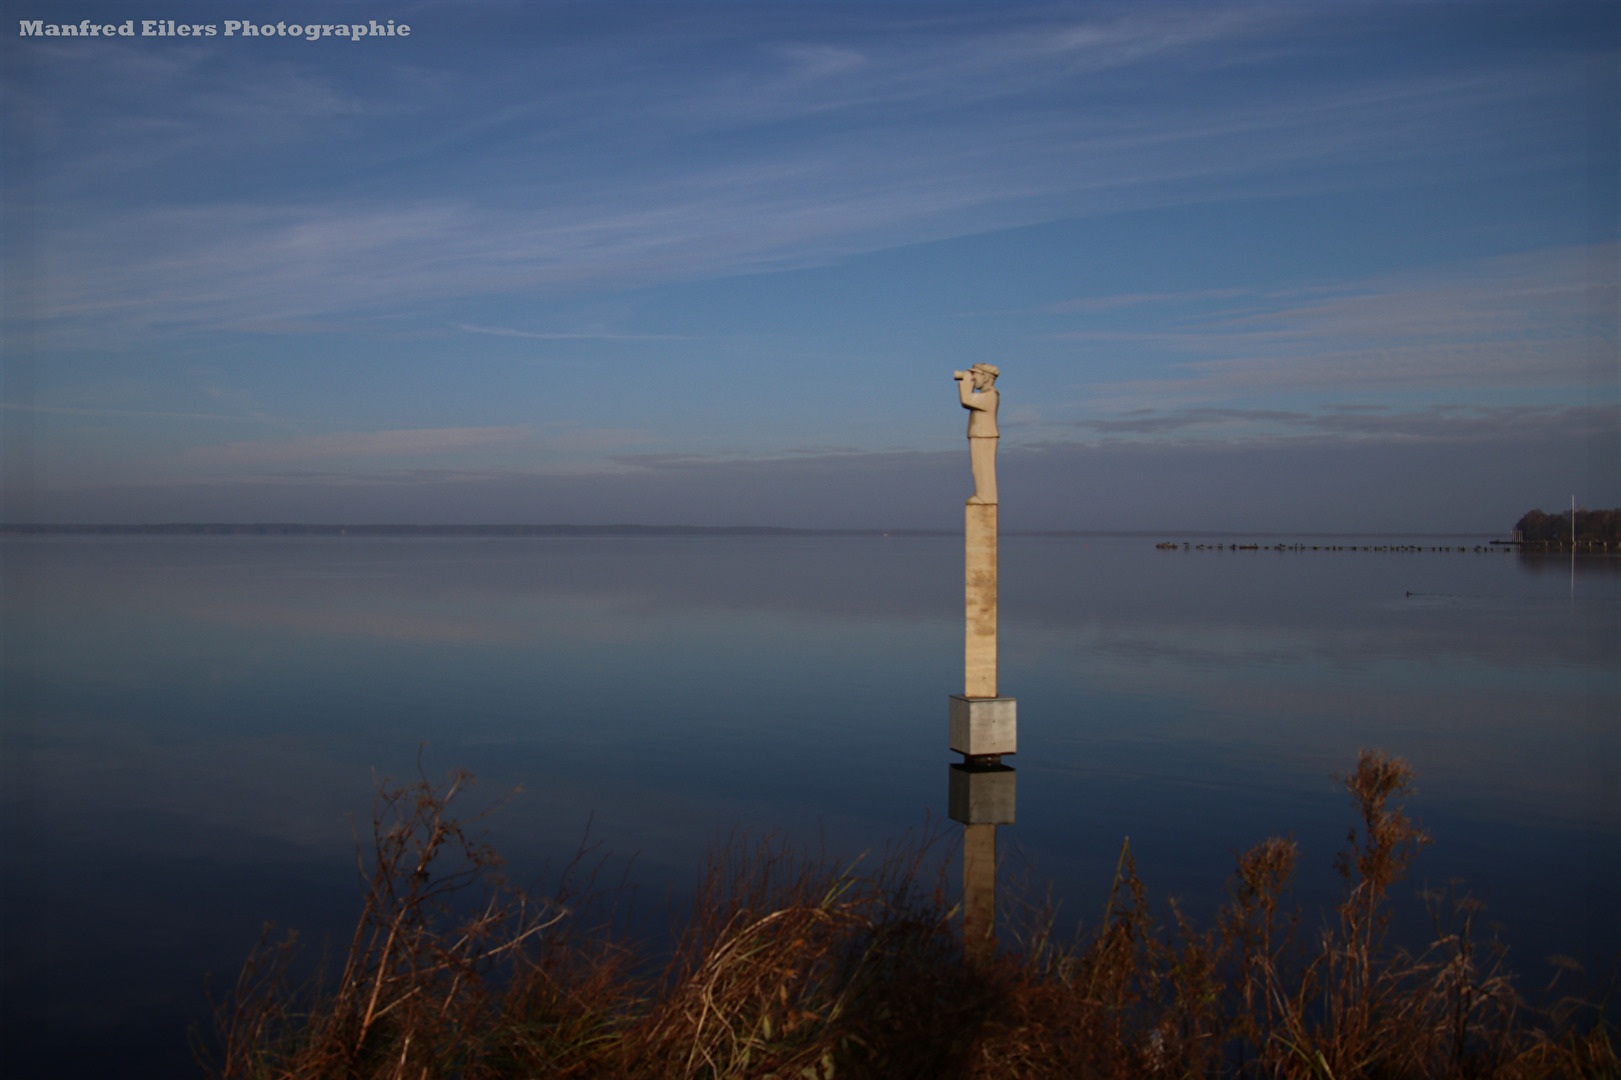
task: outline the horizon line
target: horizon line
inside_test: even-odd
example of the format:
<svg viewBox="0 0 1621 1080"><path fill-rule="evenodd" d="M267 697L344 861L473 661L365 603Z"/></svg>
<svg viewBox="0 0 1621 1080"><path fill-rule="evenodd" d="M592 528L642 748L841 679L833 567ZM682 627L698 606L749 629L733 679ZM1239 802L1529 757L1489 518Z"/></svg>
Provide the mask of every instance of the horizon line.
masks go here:
<svg viewBox="0 0 1621 1080"><path fill-rule="evenodd" d="M0 535L256 535L461 536L710 535L791 536L961 536L962 529L878 528L802 528L761 525L690 525L619 523L589 524L454 523L442 524L384 523L376 524L289 522L44 523L0 522ZM1474 530L1350 532L1346 531L1163 529L1022 529L1002 531L1003 536L1038 537L1092 536L1155 537L1181 536L1186 537L1488 537L1500 534Z"/></svg>

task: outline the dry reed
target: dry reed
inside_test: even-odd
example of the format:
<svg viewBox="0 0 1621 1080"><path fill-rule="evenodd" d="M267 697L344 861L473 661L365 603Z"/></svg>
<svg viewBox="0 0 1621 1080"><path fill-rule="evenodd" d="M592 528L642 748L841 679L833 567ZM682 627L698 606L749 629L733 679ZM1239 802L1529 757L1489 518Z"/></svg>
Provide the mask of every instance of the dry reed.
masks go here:
<svg viewBox="0 0 1621 1080"><path fill-rule="evenodd" d="M967 962L935 833L890 850L865 870L797 850L776 836L722 843L704 863L690 913L661 959L631 947L578 861L552 896L538 903L507 885L494 852L448 812L467 780L380 788L363 915L335 986L292 988L287 978L293 943L261 942L221 1011L211 1074L226 1080L596 1078L831 1080L836 1077L1272 1077L1294 1079L1614 1077L1621 1073L1607 1010L1552 983L1537 1007L1519 992L1495 943L1478 938L1479 904L1451 889L1426 894L1435 939L1416 954L1390 942L1390 894L1427 838L1395 803L1413 776L1403 761L1366 751L1344 782L1358 816L1337 866L1344 885L1336 909L1313 934L1285 899L1299 854L1293 841L1273 837L1239 857L1227 902L1213 926L1199 930L1174 907L1157 918L1125 843L1101 922L1064 943L1055 936L1051 906L1024 908L994 963Z"/></svg>

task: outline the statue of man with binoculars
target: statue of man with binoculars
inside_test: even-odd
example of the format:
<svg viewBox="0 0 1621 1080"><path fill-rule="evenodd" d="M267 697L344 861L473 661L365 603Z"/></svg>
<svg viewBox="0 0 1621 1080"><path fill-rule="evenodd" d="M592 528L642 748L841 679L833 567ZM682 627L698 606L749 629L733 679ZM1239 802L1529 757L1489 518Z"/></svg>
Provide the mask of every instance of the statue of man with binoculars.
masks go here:
<svg viewBox="0 0 1621 1080"><path fill-rule="evenodd" d="M990 364L976 363L967 370L954 372L954 379L958 381L961 406L970 411L967 435L970 446L970 463L975 486L975 493L966 501L970 504L998 504L995 468L996 449L999 432L997 421L999 395L994 385L1000 369Z"/></svg>

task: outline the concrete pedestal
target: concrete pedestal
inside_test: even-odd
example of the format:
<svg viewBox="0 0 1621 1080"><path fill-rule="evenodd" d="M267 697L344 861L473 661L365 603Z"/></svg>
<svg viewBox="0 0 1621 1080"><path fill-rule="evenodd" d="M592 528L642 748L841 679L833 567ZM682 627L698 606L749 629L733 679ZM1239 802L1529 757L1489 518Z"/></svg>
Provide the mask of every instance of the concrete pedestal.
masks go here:
<svg viewBox="0 0 1621 1080"><path fill-rule="evenodd" d="M953 694L949 701L949 744L951 749L970 757L1011 754L1017 753L1016 699L1010 698L970 698Z"/></svg>

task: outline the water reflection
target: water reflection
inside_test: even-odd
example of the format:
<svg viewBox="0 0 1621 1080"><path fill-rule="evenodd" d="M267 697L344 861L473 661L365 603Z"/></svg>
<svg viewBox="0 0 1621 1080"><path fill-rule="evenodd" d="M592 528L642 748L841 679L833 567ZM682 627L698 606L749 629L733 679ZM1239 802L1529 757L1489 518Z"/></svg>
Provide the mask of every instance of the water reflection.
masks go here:
<svg viewBox="0 0 1621 1080"><path fill-rule="evenodd" d="M1521 571L1534 576L1552 574L1621 578L1621 554L1600 554L1522 551L1517 551L1514 561Z"/></svg>
<svg viewBox="0 0 1621 1080"><path fill-rule="evenodd" d="M937 771L941 696L961 679L961 537L358 540L239 537L0 540L3 667L5 1012L44 1048L39 1076L126 1075L181 1073L188 1066L184 1027L206 1017L203 973L227 980L266 920L299 928L312 943L353 928L352 814L366 824L374 774L410 777L423 741L431 772L467 765L490 793L526 788L490 826L520 882L571 856L587 823L655 898L685 889L708 842L741 824L825 839L829 852L855 857L953 805ZM1154 550L1151 538L1003 537L1001 674L1026 709L1017 843L1073 914L1101 912L1123 835L1129 834L1145 880L1184 899L1192 914L1221 893L1233 850L1292 831L1330 888L1347 812L1333 778L1365 745L1407 756L1421 772L1414 811L1438 838L1419 866L1430 882L1468 878L1531 968L1546 953L1614 953L1621 896L1621 574L1578 559L1573 619L1563 559L1554 574L1502 554ZM990 820L971 824L977 869L1012 835ZM86 1065L95 1047L116 1068Z"/></svg>
<svg viewBox="0 0 1621 1080"><path fill-rule="evenodd" d="M992 755L950 764L948 774L947 815L964 826L963 851L963 890L964 938L969 958L981 963L994 955L996 946L995 929L997 878L996 828L1015 824L1016 800L1016 771Z"/></svg>

